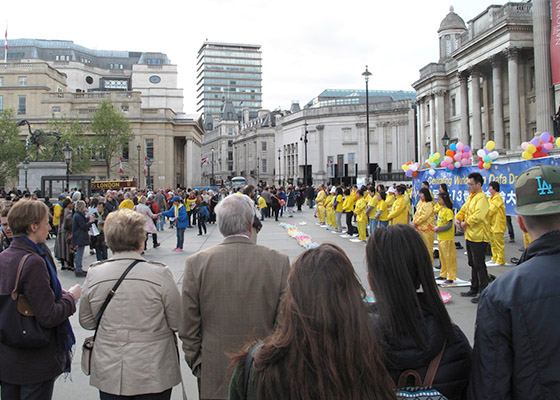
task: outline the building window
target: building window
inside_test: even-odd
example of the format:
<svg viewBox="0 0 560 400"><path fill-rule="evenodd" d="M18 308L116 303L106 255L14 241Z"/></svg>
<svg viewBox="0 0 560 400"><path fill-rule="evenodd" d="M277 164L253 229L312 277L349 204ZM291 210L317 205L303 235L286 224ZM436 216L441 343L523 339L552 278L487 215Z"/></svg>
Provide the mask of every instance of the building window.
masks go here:
<svg viewBox="0 0 560 400"><path fill-rule="evenodd" d="M268 151L267 150L267 142L263 141L262 143L261 141L261 150L264 152Z"/></svg>
<svg viewBox="0 0 560 400"><path fill-rule="evenodd" d="M453 95L453 97L451 97L451 116L456 116L456 99Z"/></svg>
<svg viewBox="0 0 560 400"><path fill-rule="evenodd" d="M228 128L228 135L233 135L233 128Z"/></svg>
<svg viewBox="0 0 560 400"><path fill-rule="evenodd" d="M228 156L227 160L229 161L233 161L233 153L232 151L228 151Z"/></svg>
<svg viewBox="0 0 560 400"><path fill-rule="evenodd" d="M229 148L233 147L233 140L228 140L228 146Z"/></svg>
<svg viewBox="0 0 560 400"><path fill-rule="evenodd" d="M430 105L428 104L426 104L426 121L429 122L430 122Z"/></svg>
<svg viewBox="0 0 560 400"><path fill-rule="evenodd" d="M117 89L128 90L128 81L126 80L108 80L104 81L104 87L107 89Z"/></svg>
<svg viewBox="0 0 560 400"><path fill-rule="evenodd" d="M4 111L4 108L3 95L0 95L0 112Z"/></svg>
<svg viewBox="0 0 560 400"><path fill-rule="evenodd" d="M146 142L146 157L153 160L154 156L154 140L152 139L146 139L145 144Z"/></svg>
<svg viewBox="0 0 560 400"><path fill-rule="evenodd" d="M19 77L18 78L18 85L21 86L27 86L27 77L25 76L21 76Z"/></svg>
<svg viewBox="0 0 560 400"><path fill-rule="evenodd" d="M0 75L0 86L3 86L4 81L4 77L1 77Z"/></svg>
<svg viewBox="0 0 560 400"><path fill-rule="evenodd" d="M261 162L261 164L262 172L265 173L267 172L267 159L265 158L260 160Z"/></svg>
<svg viewBox="0 0 560 400"><path fill-rule="evenodd" d="M52 109L52 113L59 113L61 110L60 106L53 106Z"/></svg>
<svg viewBox="0 0 560 400"><path fill-rule="evenodd" d="M127 105L123 105L122 104L121 109L124 112L128 112L129 110L129 106Z"/></svg>
<svg viewBox="0 0 560 400"><path fill-rule="evenodd" d="M123 146L122 150L122 154L121 154L123 161L127 161L129 158L129 144L127 143Z"/></svg>
<svg viewBox="0 0 560 400"><path fill-rule="evenodd" d="M26 96L18 96L18 107L17 114L26 114Z"/></svg>

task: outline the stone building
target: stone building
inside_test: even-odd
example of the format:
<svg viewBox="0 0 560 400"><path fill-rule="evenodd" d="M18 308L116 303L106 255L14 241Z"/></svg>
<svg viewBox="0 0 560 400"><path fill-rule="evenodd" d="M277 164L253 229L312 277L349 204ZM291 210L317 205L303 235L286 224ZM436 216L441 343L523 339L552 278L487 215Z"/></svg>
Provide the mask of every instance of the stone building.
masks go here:
<svg viewBox="0 0 560 400"><path fill-rule="evenodd" d="M91 50L67 41L51 41L31 39L9 40L8 63L0 63L0 109L15 109L17 119L26 119L33 124L33 129L47 129L47 123L54 117L78 118L87 127L97 106L104 99L111 100L117 109L130 121L135 138L123 152L124 174L119 173L118 159L113 161L111 176L106 176L103 159L103 152L99 151L88 174L100 180L123 178L138 179L138 162L141 162L140 185L145 186L148 182L154 187L170 187L199 185L201 179L200 162L203 131L196 118L183 113L183 90L177 87L177 66L172 65L165 54L118 51ZM144 175L144 157L151 159L150 177ZM22 129L22 137L28 134Z"/></svg>
<svg viewBox="0 0 560 400"><path fill-rule="evenodd" d="M536 35L537 28L550 23L550 11L541 5L549 1L536 0L532 3L507 3L502 6L492 5L467 23L451 8L449 13L442 21L438 31L440 59L420 69L420 78L412 85L417 92L419 160L425 160L430 153L445 151L441 140L446 132L453 142L461 141L476 150L481 148L489 140L494 140L499 151L519 152L521 142L532 139L537 132L552 131L551 117L554 113L554 95L550 75L550 62L543 68L547 55L536 57L535 45L546 40L546 35Z"/></svg>

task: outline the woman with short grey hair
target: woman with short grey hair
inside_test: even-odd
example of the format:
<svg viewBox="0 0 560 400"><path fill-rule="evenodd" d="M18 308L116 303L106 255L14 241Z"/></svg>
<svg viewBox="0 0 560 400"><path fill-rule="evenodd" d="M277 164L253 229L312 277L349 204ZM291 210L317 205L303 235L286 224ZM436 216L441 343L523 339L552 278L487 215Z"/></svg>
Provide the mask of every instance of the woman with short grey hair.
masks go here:
<svg viewBox="0 0 560 400"><path fill-rule="evenodd" d="M251 236L251 228L254 216L254 202L246 195L238 194L234 194L227 197L218 203L215 210L219 229L221 233L224 237L240 234Z"/></svg>
<svg viewBox="0 0 560 400"><path fill-rule="evenodd" d="M90 384L100 390L100 400L108 400L136 398L165 400L170 398L172 387L180 383L180 371L175 336L178 326L180 310L180 295L171 271L165 264L146 260L141 256L145 240L145 216L127 208L108 214L104 228L106 241L113 254L112 258L91 265L84 285L79 317L81 326L90 330L96 329L95 318L110 291L121 276L125 276L101 318L92 354ZM134 263L128 274L123 273Z"/></svg>

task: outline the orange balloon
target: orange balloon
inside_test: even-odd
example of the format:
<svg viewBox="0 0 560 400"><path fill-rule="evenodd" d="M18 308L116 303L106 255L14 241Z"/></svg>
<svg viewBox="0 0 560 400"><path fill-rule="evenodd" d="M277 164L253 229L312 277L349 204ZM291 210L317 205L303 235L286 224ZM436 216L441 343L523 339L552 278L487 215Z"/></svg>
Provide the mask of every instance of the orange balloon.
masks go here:
<svg viewBox="0 0 560 400"><path fill-rule="evenodd" d="M446 152L446 156L452 157L454 156L454 152L451 150L447 150Z"/></svg>
<svg viewBox="0 0 560 400"><path fill-rule="evenodd" d="M412 174L412 175L415 179L418 175L418 172L416 171L415 170Z"/></svg>

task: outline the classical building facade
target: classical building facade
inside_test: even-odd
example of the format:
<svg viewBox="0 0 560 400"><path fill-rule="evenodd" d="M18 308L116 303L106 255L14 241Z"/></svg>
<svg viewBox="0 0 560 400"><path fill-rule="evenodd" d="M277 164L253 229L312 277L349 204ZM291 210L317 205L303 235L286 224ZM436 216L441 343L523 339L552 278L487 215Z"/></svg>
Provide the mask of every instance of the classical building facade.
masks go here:
<svg viewBox="0 0 560 400"><path fill-rule="evenodd" d="M537 0L532 3L507 3L502 6L490 6L466 24L452 9L442 22L438 31L440 55L439 61L427 65L420 70L420 78L412 85L417 92L419 160L424 160L432 153L444 151L441 139L446 132L453 142L461 141L476 150L481 148L489 140L494 140L498 149L503 152L521 152L520 144L533 138L535 134L547 130L552 133L551 117L554 113L554 90L550 82L550 66L543 69L544 60L535 58L534 43L545 40L542 35L536 38L534 28L546 22L546 12L550 28L550 11L535 10L543 1Z"/></svg>
<svg viewBox="0 0 560 400"><path fill-rule="evenodd" d="M195 117L182 113L183 103L182 89L177 88L177 68L168 61L166 54L104 51L86 49L67 41L50 41L17 39L9 41L8 63L0 63L0 109L15 109L17 119L26 119L33 124L33 129L47 129L48 122L54 117L76 118L87 127L96 109L102 100L111 100L115 106L130 122L135 138L123 152L124 173L119 173L119 160L112 160L113 167L108 177L104 167L103 152L99 152L88 174L98 179L135 178L144 187L148 182L152 186L161 188L199 185L201 178L200 160L203 131ZM144 160L147 156L153 162L149 177L144 174ZM137 171L139 161L141 165L140 178ZM22 137L28 134L22 129Z"/></svg>

